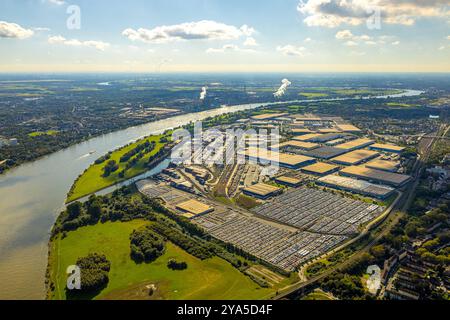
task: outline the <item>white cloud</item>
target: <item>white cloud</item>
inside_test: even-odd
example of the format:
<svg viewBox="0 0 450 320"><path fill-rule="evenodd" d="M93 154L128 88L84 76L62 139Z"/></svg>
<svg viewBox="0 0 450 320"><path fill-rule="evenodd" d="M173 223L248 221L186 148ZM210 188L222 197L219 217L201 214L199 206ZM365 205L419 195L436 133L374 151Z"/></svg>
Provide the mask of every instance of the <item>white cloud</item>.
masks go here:
<svg viewBox="0 0 450 320"><path fill-rule="evenodd" d="M337 40L338 39L340 40L347 39L352 39L354 36L350 30L344 30L337 32L335 36Z"/></svg>
<svg viewBox="0 0 450 320"><path fill-rule="evenodd" d="M307 50L303 47L298 47L291 45L286 45L284 46L279 46L275 49L279 52L287 56L297 56L301 57L305 56L305 50Z"/></svg>
<svg viewBox="0 0 450 320"><path fill-rule="evenodd" d="M256 40L252 37L249 37L245 40L244 45L245 46L258 46L258 44Z"/></svg>
<svg viewBox="0 0 450 320"><path fill-rule="evenodd" d="M346 44L344 45L349 46L358 46L358 43L352 40L350 40L344 43Z"/></svg>
<svg viewBox="0 0 450 320"><path fill-rule="evenodd" d="M337 32L335 36L336 39L341 40L365 41L370 41L372 38L369 36L364 34L359 36L355 35L349 30L343 30L338 32Z"/></svg>
<svg viewBox="0 0 450 320"><path fill-rule="evenodd" d="M29 29L24 28L19 25L15 23L11 23L4 21L0 21L0 38L10 38L25 39L30 37L34 35L34 31Z"/></svg>
<svg viewBox="0 0 450 320"><path fill-rule="evenodd" d="M448 37L447 35L447 40L450 40L450 34Z"/></svg>
<svg viewBox="0 0 450 320"><path fill-rule="evenodd" d="M47 0L49 3L57 5L61 5L65 4L65 1L63 0Z"/></svg>
<svg viewBox="0 0 450 320"><path fill-rule="evenodd" d="M374 15L375 10L379 10L382 21L388 24L400 24L409 26L414 24L417 19L428 17L441 17L445 18L450 16L450 4L448 0L348 0L300 0L296 10L305 16L304 23L309 26L320 26L332 28L338 27L342 24L351 25L360 25L366 22L368 18Z"/></svg>
<svg viewBox="0 0 450 320"><path fill-rule="evenodd" d="M103 51L110 47L110 44L105 42L99 41L91 41L93 40L86 41L82 41L75 39L71 39L69 40L61 36L52 36L48 38L48 43L51 44L60 44L68 46L83 47L88 47L95 48L95 49Z"/></svg>
<svg viewBox="0 0 450 320"><path fill-rule="evenodd" d="M312 40L312 39L308 37L309 38L304 39L304 42L307 43L311 42Z"/></svg>
<svg viewBox="0 0 450 320"><path fill-rule="evenodd" d="M203 21L185 23L167 26L160 26L150 29L140 28L136 30L131 28L125 29L122 33L122 35L133 41L142 41L148 43L163 43L171 41L190 40L233 40L244 36L249 37L255 33L255 29L243 24L240 28L234 26L208 20L201 20Z"/></svg>
<svg viewBox="0 0 450 320"><path fill-rule="evenodd" d="M46 32L51 31L51 29L46 27L36 27L31 29L35 30L33 31L42 32Z"/></svg>
<svg viewBox="0 0 450 320"><path fill-rule="evenodd" d="M383 45L388 42L394 45L399 45L400 41L397 40L395 36L384 35L377 37L372 37L365 34L361 35L355 35L349 30L341 30L336 33L335 38L342 41L347 40L343 43L348 46L356 46L360 44L364 44L370 46L379 45Z"/></svg>
<svg viewBox="0 0 450 320"><path fill-rule="evenodd" d="M211 54L217 53L232 52L236 52L253 53L258 52L252 49L243 49L236 45L232 44L227 44L220 48L208 48L206 51L206 53Z"/></svg>

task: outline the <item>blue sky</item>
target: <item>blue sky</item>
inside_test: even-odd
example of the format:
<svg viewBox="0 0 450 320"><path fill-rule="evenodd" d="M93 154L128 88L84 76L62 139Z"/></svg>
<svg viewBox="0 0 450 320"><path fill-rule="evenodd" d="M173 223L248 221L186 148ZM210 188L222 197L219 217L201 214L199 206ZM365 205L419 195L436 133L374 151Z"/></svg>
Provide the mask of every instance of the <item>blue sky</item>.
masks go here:
<svg viewBox="0 0 450 320"><path fill-rule="evenodd" d="M246 1L226 0L132 0L128 1L110 0L1 0L0 5L0 72L68 72L72 71L149 72L211 71L276 72L338 72L373 71L382 72L427 71L450 72L450 0L278 0ZM68 28L67 21L80 22L79 28ZM71 9L75 16L66 12Z"/></svg>

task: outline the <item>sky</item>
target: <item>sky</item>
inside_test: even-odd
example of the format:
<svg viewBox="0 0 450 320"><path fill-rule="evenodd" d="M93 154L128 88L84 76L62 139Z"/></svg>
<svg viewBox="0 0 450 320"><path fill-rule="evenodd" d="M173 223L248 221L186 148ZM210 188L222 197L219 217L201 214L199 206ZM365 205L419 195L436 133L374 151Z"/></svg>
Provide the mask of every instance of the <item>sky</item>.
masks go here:
<svg viewBox="0 0 450 320"><path fill-rule="evenodd" d="M0 0L0 72L267 72L450 72L450 0L127 0Z"/></svg>

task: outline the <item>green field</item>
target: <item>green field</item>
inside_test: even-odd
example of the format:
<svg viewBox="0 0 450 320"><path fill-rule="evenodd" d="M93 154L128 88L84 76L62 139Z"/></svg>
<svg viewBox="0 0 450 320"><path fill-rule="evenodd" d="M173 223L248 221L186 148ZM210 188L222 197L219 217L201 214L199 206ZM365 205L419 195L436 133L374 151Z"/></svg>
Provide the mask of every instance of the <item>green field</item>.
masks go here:
<svg viewBox="0 0 450 320"><path fill-rule="evenodd" d="M60 132L56 130L49 130L45 132L34 132L29 134L30 137L36 137L46 135L52 136L57 134Z"/></svg>
<svg viewBox="0 0 450 320"><path fill-rule="evenodd" d="M301 96L307 97L309 99L318 98L326 97L330 96L326 93L314 92L302 92L298 94Z"/></svg>
<svg viewBox="0 0 450 320"><path fill-rule="evenodd" d="M248 277L244 275L223 259L216 257L202 261L190 255L178 247L170 243L166 243L166 250L163 256L149 264L137 264L130 259L129 237L132 231L141 227L148 223L142 220L135 220L130 222L123 223L119 222L100 224L81 228L75 231L68 233L66 238L61 240L60 236L50 243L49 272L50 278L55 284L55 290L48 298L57 300L66 298L65 290L66 276L65 271L68 266L74 264L78 257L85 256L92 252L104 254L111 263L108 286L93 299L171 299L175 300L190 299L259 299L268 298L274 293L272 289L261 288ZM181 271L173 271L167 268L167 262L171 258L188 263L188 269ZM145 286L155 284L157 289L152 297L143 293Z"/></svg>
<svg viewBox="0 0 450 320"><path fill-rule="evenodd" d="M403 108L416 107L420 105L412 104L403 103L393 102L389 102L385 104L390 107L399 107Z"/></svg>
<svg viewBox="0 0 450 320"><path fill-rule="evenodd" d="M119 165L119 169L107 177L103 177L103 169L107 161L100 164L93 164L76 180L69 193L67 200L67 203L91 194L120 182L141 174L148 170L147 164L149 157L157 153L165 144L158 141L165 135L158 135L156 136L152 136L136 142L117 150L112 153L110 160L115 160ZM154 150L146 155L138 161L136 165L126 171L125 177L121 178L117 175L126 167L126 162L120 164L120 158L126 153L133 149L139 144L146 142L144 141L155 142L156 144Z"/></svg>

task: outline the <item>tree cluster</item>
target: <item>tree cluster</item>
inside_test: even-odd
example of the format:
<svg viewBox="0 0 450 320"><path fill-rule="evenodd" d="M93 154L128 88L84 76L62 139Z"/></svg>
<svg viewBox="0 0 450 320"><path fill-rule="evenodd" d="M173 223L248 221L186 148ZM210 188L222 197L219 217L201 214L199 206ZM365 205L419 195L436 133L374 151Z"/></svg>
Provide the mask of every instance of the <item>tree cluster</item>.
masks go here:
<svg viewBox="0 0 450 320"><path fill-rule="evenodd" d="M147 227L139 230L135 230L130 237L130 242L131 256L133 260L139 263L144 262L148 263L153 261L164 253L165 247L164 243L164 239Z"/></svg>

